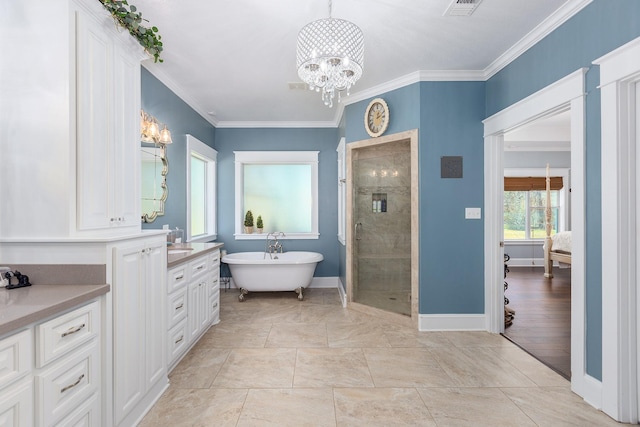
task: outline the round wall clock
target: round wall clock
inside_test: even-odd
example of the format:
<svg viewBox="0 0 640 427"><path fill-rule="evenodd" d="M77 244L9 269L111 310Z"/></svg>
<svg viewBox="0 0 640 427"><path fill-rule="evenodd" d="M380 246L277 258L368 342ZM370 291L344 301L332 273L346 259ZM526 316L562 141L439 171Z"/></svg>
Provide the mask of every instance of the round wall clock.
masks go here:
<svg viewBox="0 0 640 427"><path fill-rule="evenodd" d="M364 118L365 128L368 134L372 137L377 137L383 134L387 129L389 122L389 109L385 101L381 98L376 98L371 101L365 112Z"/></svg>

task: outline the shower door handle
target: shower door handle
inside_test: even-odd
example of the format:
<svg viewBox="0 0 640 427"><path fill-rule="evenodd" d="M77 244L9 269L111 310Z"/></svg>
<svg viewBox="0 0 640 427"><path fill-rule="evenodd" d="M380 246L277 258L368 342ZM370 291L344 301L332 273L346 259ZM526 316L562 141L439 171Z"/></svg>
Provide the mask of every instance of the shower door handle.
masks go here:
<svg viewBox="0 0 640 427"><path fill-rule="evenodd" d="M361 240L361 238L359 234L359 230L362 228L362 224L363 223L359 222L355 224L354 229L355 240Z"/></svg>

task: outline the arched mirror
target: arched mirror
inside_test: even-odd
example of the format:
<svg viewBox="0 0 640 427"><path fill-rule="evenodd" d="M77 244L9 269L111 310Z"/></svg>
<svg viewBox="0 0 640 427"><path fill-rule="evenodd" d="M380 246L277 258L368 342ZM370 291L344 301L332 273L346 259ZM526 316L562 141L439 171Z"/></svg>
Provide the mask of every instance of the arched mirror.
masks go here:
<svg viewBox="0 0 640 427"><path fill-rule="evenodd" d="M166 155L166 148L164 144L152 145L143 143L141 147L141 204L142 222L151 223L159 216L164 215L165 202L168 195L168 191L166 183L166 176L168 172L168 161Z"/></svg>

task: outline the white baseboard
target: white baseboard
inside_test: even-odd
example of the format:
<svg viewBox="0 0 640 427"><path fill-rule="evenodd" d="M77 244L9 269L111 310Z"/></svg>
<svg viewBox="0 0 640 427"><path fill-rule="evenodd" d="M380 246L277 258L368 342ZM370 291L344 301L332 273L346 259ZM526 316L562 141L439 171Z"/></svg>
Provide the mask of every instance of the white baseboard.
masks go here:
<svg viewBox="0 0 640 427"><path fill-rule="evenodd" d="M334 288L341 287L340 284L339 277L335 276L336 277L313 277L311 284L310 283L309 288Z"/></svg>
<svg viewBox="0 0 640 427"><path fill-rule="evenodd" d="M585 373L581 378L573 378L572 375L571 387L572 391L580 396L590 405L597 409L602 410L602 382ZM612 416L612 413L607 415Z"/></svg>
<svg viewBox="0 0 640 427"><path fill-rule="evenodd" d="M486 315L484 314L419 314L419 331L487 331Z"/></svg>
<svg viewBox="0 0 640 427"><path fill-rule="evenodd" d="M544 258L512 258L506 263L510 267L544 267ZM565 268L567 265L560 264L556 261L554 261L554 267Z"/></svg>

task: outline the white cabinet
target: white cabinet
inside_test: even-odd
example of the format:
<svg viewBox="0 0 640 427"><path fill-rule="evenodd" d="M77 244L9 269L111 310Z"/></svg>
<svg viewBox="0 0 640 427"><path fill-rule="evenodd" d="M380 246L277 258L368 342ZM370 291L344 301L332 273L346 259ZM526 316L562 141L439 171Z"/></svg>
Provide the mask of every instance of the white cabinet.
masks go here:
<svg viewBox="0 0 640 427"><path fill-rule="evenodd" d="M102 385L101 340L102 331L100 301L94 301L29 327L22 331L0 340L0 420L0 426L35 426L76 425L101 426L101 389Z"/></svg>
<svg viewBox="0 0 640 427"><path fill-rule="evenodd" d="M0 128L4 130L0 145L4 165L0 170L0 194L12 202L0 204L0 237L16 239L86 237L124 235L140 230L139 166L140 76L140 61L147 57L139 43L125 31L120 30L109 13L97 0L59 0L55 1L20 1L13 7L3 8L3 21L8 24L0 27L0 37L3 41L0 65ZM46 34L46 58L38 51ZM35 173L23 173L26 162ZM41 221L46 211L47 221Z"/></svg>
<svg viewBox="0 0 640 427"><path fill-rule="evenodd" d="M140 79L140 64L139 57L122 47L118 40L114 40L110 33L104 30L102 22L79 12L76 16L77 34L76 56L77 64L76 88L77 102L77 186L78 190L77 211L78 228L84 230L117 227L140 227L139 203L139 185L131 185L139 181L139 151L135 142L139 140Z"/></svg>
<svg viewBox="0 0 640 427"><path fill-rule="evenodd" d="M219 250L216 249L170 269L167 274L167 354L169 370L171 370L212 324L218 323L219 319Z"/></svg>
<svg viewBox="0 0 640 427"><path fill-rule="evenodd" d="M163 235L119 244L114 247L113 319L113 347L114 351L113 370L114 381L113 386L114 417L115 425L128 424L147 409L144 405L148 401L153 401L157 398L158 390L162 391L167 381L165 342L166 332L164 319L166 272L166 241Z"/></svg>

